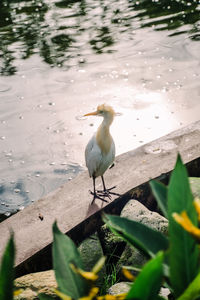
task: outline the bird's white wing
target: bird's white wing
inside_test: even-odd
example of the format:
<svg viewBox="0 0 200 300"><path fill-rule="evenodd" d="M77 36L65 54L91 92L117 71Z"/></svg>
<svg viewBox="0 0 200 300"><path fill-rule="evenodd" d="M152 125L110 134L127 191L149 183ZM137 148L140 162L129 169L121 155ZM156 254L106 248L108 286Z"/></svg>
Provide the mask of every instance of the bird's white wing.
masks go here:
<svg viewBox="0 0 200 300"><path fill-rule="evenodd" d="M86 147L85 152L85 157L86 165L88 169L90 177L95 176L95 173L98 169L101 163L102 159L102 154L100 149L96 141L96 135L93 135L93 136L89 141Z"/></svg>

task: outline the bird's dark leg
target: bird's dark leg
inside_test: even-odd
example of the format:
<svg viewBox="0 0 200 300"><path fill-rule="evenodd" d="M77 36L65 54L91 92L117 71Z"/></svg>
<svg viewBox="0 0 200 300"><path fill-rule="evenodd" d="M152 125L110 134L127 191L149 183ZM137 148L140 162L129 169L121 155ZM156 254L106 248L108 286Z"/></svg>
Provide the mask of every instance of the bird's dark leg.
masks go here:
<svg viewBox="0 0 200 300"><path fill-rule="evenodd" d="M104 192L107 191L104 180L103 175L101 177L103 186Z"/></svg>
<svg viewBox="0 0 200 300"><path fill-rule="evenodd" d="M91 203L92 205L93 203L94 202L96 198L102 200L100 201L108 202L108 201L101 197L100 196L99 194L97 194L95 186L95 178L93 175L92 179L93 177L93 190L94 188L93 192L91 191L89 192L93 195L93 199ZM104 196L104 195L100 195L102 196Z"/></svg>
<svg viewBox="0 0 200 300"><path fill-rule="evenodd" d="M108 189L106 188L105 183L103 176L104 175L101 176L103 187L103 192L101 192L101 195L107 196L110 200L111 198L110 194L121 196L117 193L112 192L110 191L116 187L117 186L114 186Z"/></svg>

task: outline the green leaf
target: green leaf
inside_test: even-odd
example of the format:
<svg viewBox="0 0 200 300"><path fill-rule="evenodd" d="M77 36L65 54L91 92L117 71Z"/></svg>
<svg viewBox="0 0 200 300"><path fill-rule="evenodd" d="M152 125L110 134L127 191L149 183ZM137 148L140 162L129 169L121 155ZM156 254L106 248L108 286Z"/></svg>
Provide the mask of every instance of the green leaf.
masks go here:
<svg viewBox="0 0 200 300"><path fill-rule="evenodd" d="M152 180L151 182L150 180L150 185L154 195L161 210L166 218L168 219L167 199L167 187L163 184L157 181Z"/></svg>
<svg viewBox="0 0 200 300"><path fill-rule="evenodd" d="M199 300L200 294L200 272L196 277L184 292L177 300L192 300L190 299L194 300L198 298Z"/></svg>
<svg viewBox="0 0 200 300"><path fill-rule="evenodd" d="M15 252L14 239L12 234L8 242L5 250L3 255L0 270L0 299L3 300L12 300L13 298L13 290L14 270L14 266Z"/></svg>
<svg viewBox="0 0 200 300"><path fill-rule="evenodd" d="M54 238L53 245L53 265L55 273L56 280L60 291L68 296L73 297L71 298L77 299L86 295L87 295L89 287L85 279L78 274L74 272L70 266L70 264L74 264L77 267L83 269L82 261L79 253L76 247L71 239L67 236L60 232L58 228L56 223L54 223L53 228L53 234Z"/></svg>
<svg viewBox="0 0 200 300"><path fill-rule="evenodd" d="M185 210L194 225L197 225L197 214L194 207L193 202L193 197L190 188L186 169L182 162L180 155L178 156L175 168L171 175L170 182L168 189L168 204L169 226L170 252L169 250L170 279L171 284L174 291L175 297L178 297L192 281L195 277L197 273L199 267L198 258L198 247L195 241L192 236L188 233L173 219L172 214L175 212L180 213Z"/></svg>
<svg viewBox="0 0 200 300"><path fill-rule="evenodd" d="M141 272L137 277L132 286L125 299L149 300L158 299L158 294L160 290L162 281L163 273L162 262L163 264L163 254L164 253L160 252L144 266Z"/></svg>
<svg viewBox="0 0 200 300"><path fill-rule="evenodd" d="M56 300L54 299L56 298L51 296L41 293L38 295L39 299L40 300L54 300L52 299Z"/></svg>
<svg viewBox="0 0 200 300"><path fill-rule="evenodd" d="M158 251L162 250L166 250L168 247L168 240L163 234L159 232L154 230L147 226L138 222L117 216L111 215L105 215L104 221L107 225L112 231L120 236L126 241L133 246L139 249L151 257L154 257Z"/></svg>

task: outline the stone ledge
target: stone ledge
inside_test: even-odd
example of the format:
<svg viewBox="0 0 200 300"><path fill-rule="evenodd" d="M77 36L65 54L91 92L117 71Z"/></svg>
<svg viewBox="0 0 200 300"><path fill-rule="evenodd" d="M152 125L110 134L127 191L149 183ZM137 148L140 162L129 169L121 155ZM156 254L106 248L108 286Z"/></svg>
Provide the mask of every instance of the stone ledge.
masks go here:
<svg viewBox="0 0 200 300"><path fill-rule="evenodd" d="M59 228L64 232L69 234L74 240L78 242L93 232L101 223L101 214L103 210L110 213L119 213L125 204L132 196L142 202L146 189L150 200L149 191L147 183L150 179L159 177L170 172L173 169L178 151L183 159L184 163L188 163L191 171L191 176L199 176L200 135L200 121L197 122L129 152L123 154L117 157L115 167L107 171L105 175L105 179L108 187L116 185L115 192L122 196L114 198L108 203L103 203L98 200L91 206L91 196L88 191L92 187L92 182L87 172L83 172L70 182L68 182L55 191L42 198L15 215L0 223L0 260L10 234L10 230L14 231L17 252L16 255L16 265L18 272L18 276L26 273L45 269L45 259L49 262L50 254L50 246L52 242L52 223L57 220ZM37 261L38 259L39 269L37 267ZM41 267L41 257L43 262Z"/></svg>

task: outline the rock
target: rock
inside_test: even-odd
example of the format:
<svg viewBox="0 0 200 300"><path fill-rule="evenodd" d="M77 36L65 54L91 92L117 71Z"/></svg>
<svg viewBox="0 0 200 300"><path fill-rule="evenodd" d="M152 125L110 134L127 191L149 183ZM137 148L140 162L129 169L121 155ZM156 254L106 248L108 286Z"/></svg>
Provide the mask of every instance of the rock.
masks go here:
<svg viewBox="0 0 200 300"><path fill-rule="evenodd" d="M83 262L86 271L91 271L93 267L96 263L103 255L102 249L98 238L96 234L95 234L90 237L86 239L82 242L78 248L79 252L80 252Z"/></svg>
<svg viewBox="0 0 200 300"><path fill-rule="evenodd" d="M121 272L122 267L125 266L132 266L136 268L141 269L143 265L147 262L148 258L139 250L134 247L132 247L127 244L124 251L121 256L117 264L117 269L119 273L119 277L122 281L123 280L125 279ZM139 273L137 271L133 271L133 274L136 275Z"/></svg>
<svg viewBox="0 0 200 300"><path fill-rule="evenodd" d="M128 293L130 288L132 284L133 283L125 282L120 282L118 283L117 283L112 286L108 289L108 294L111 295L118 295L124 293ZM170 290L167 288L163 288L162 286L159 294L159 295L165 298L165 299L169 299L167 298L170 293Z"/></svg>
<svg viewBox="0 0 200 300"><path fill-rule="evenodd" d="M124 208L121 213L121 217L125 217L132 220L137 221L148 226L165 234L167 234L168 230L168 220L162 216L155 212L149 211L146 207L136 200L130 200ZM124 251L121 256L119 262L118 260L117 269L119 270L124 266L132 266L140 269L148 259L141 251L127 244ZM121 279L124 279L123 276L120 276ZM138 272L134 272L135 276Z"/></svg>
<svg viewBox="0 0 200 300"><path fill-rule="evenodd" d="M39 299L37 295L39 293L44 293L53 297L56 298L56 294L54 293L54 289L57 288L57 284L55 278L53 269L49 271L41 272L29 274L16 279L15 281L15 285L17 289L23 289L22 293L14 298L16 300L23 300L28 299L32 300ZM103 255L102 249L97 235L93 235L93 236L83 241L83 242L78 248L80 252L86 271L91 271L96 263ZM104 279L105 275L105 266L99 273L99 278L96 284L100 286Z"/></svg>
<svg viewBox="0 0 200 300"><path fill-rule="evenodd" d="M14 297L15 300L26 300L24 299L32 300L39 299L37 295L39 293L44 293L55 298L56 298L56 294L54 293L54 289L57 288L57 284L55 279L54 272L53 270L49 270L49 271L33 273L20 277L15 280L15 288L24 290L20 294L20 295Z"/></svg>
<svg viewBox="0 0 200 300"><path fill-rule="evenodd" d="M195 197L199 197L200 199L200 178L196 177L190 177L189 179L191 187L192 192L194 196Z"/></svg>
<svg viewBox="0 0 200 300"><path fill-rule="evenodd" d="M86 271L91 271L94 266L97 262L103 255L103 252L97 235L95 234L88 238L82 242L78 248L79 252L80 252L83 263ZM98 272L99 278L97 284L98 286L103 282L105 274L105 265L99 273Z"/></svg>
<svg viewBox="0 0 200 300"><path fill-rule="evenodd" d="M124 241L120 236L113 234L107 226L108 225L103 225L101 228L101 239L103 240L106 254L110 254L113 253L113 249L118 245L121 243L124 244Z"/></svg>
<svg viewBox="0 0 200 300"><path fill-rule="evenodd" d="M56 297L54 290L57 286L53 270L40 272L23 276L15 280L15 284L16 288L22 288L23 292L14 298L15 300L38 299L37 293L44 293L51 296ZM103 234L99 234L104 238L104 249L109 256L113 255L115 247L118 251L118 257L121 256L119 262L115 264L118 270L124 265L130 265L140 267L147 261L146 257L140 253L140 251L128 245L124 248L124 241L120 238L109 231L105 225L102 230ZM167 233L168 221L163 217L157 213L149 211L148 209L136 200L130 200L128 204L124 208L121 214L122 217L126 217L130 219L135 220L162 232L166 234ZM98 238L97 233L82 242L78 249L79 249L86 271L91 271L96 263L103 255L102 247ZM127 292L129 289L129 284L125 282L114 284L109 290L110 295ZM99 272L99 279L97 283L98 287L102 285L106 272L105 267ZM120 252L123 252L122 256Z"/></svg>
<svg viewBox="0 0 200 300"><path fill-rule="evenodd" d="M137 221L150 227L163 233L163 234L167 234L168 232L168 221L167 219L156 212L153 212L149 210L142 204L139 201L135 200L130 200L123 209L121 213L121 217L125 217L131 220Z"/></svg>
<svg viewBox="0 0 200 300"><path fill-rule="evenodd" d="M166 299L168 299L168 297L170 294L171 293L169 289L167 288L163 288L162 286L159 294L159 295L165 298Z"/></svg>
<svg viewBox="0 0 200 300"><path fill-rule="evenodd" d="M118 295L123 293L127 293L129 290L132 283L124 282L121 282L117 283L112 286L108 289L108 294L111 295Z"/></svg>
<svg viewBox="0 0 200 300"><path fill-rule="evenodd" d="M104 252L108 260L111 265L114 264L115 266L125 248L126 244L126 242L119 236L111 232L107 225L103 225L101 228L99 235L100 240L101 239L103 246Z"/></svg>

